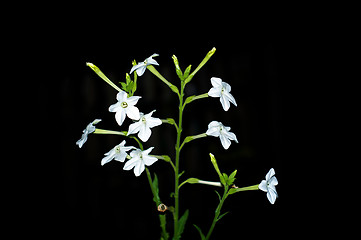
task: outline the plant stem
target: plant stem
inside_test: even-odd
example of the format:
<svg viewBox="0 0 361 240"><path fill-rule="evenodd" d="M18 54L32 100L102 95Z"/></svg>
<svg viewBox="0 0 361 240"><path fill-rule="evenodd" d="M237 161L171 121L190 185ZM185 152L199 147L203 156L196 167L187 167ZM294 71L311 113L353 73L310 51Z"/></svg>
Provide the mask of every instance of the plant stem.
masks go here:
<svg viewBox="0 0 361 240"><path fill-rule="evenodd" d="M178 231L179 203L179 169L180 147L180 141L182 129L183 106L184 88L185 84L183 80L181 83L181 91L179 97L179 119L177 133L176 149L176 153L175 178L175 184L174 195L175 201L174 222L174 238L175 240L179 239L179 236L177 235Z"/></svg>
<svg viewBox="0 0 361 240"><path fill-rule="evenodd" d="M211 226L206 236L205 240L208 240L210 237L212 233L215 226L215 225L219 219L218 219L223 205L226 198L227 198L228 194L228 186L225 186L225 189L222 198L219 203L215 212L215 215Z"/></svg>
<svg viewBox="0 0 361 240"><path fill-rule="evenodd" d="M150 172L148 168L146 167L145 167L149 184L153 195L153 199L155 200L156 208L162 203L156 198L156 190L153 185L153 180L152 180ZM160 225L162 230L162 235L164 238L166 240L168 239L168 234L166 230L166 224L165 215L163 215L159 214Z"/></svg>

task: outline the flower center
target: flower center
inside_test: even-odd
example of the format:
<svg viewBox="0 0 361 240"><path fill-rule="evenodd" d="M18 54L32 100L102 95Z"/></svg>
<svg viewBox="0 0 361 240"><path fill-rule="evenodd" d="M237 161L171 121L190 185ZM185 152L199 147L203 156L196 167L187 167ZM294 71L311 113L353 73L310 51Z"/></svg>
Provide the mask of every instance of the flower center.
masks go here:
<svg viewBox="0 0 361 240"><path fill-rule="evenodd" d="M144 124L146 122L146 118L144 117L143 116L141 120Z"/></svg>
<svg viewBox="0 0 361 240"><path fill-rule="evenodd" d="M128 104L126 102L122 102L121 105L121 107L126 108L128 107Z"/></svg>
<svg viewBox="0 0 361 240"><path fill-rule="evenodd" d="M120 153L120 147L118 145L115 149L116 153Z"/></svg>

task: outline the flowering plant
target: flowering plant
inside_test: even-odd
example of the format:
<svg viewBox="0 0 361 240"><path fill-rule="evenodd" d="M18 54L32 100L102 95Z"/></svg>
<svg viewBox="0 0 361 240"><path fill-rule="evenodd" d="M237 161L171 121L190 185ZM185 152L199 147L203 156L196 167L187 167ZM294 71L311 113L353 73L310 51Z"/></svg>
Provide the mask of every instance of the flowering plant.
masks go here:
<svg viewBox="0 0 361 240"><path fill-rule="evenodd" d="M117 102L108 107L109 112L114 112L117 124L122 128L126 116L135 122L130 124L127 131L106 130L95 127L102 119L97 119L88 124L81 137L76 143L80 149L87 140L89 134L113 134L121 136L122 141L110 150L101 161L101 166L113 160L125 163L123 170L133 170L135 177L140 176L145 170L156 208L159 212L161 235L160 239L169 240L171 231L175 240L180 239L186 225L189 211L180 212L179 198L180 194L180 188L186 184L203 184L223 188L223 195L218 194L219 202L212 222L207 232L203 232L198 226L194 225L198 231L202 240L209 239L217 222L229 212L221 214L222 207L228 196L244 191L261 190L265 192L270 203L274 204L278 196L275 187L278 183L274 168L270 169L265 178L259 184L243 187L238 187L234 184L236 179L237 169L229 175L221 171L215 157L212 153L209 154L211 162L219 178L219 182L214 182L192 178L181 181L182 172L180 170L180 153L184 145L196 139L212 136L219 137L223 149L229 149L232 142L238 143L236 135L231 132L231 128L218 121L213 121L209 123L207 132L198 135L188 136L182 140L183 112L187 104L199 99L210 97L219 98L224 111L228 111L232 105L237 106L236 100L231 93L231 86L220 78L214 77L210 78L211 89L206 93L185 98L184 91L187 85L212 56L217 49L212 48L194 71L191 72L191 64L183 72L180 67L176 55L172 56L176 72L180 80L180 88L170 82L160 74L153 65L159 65L154 58L160 55L154 54L139 63L134 60L130 73L126 75L126 81L121 83L121 88L112 82L98 67L91 63L86 64L101 78L117 91L116 98ZM141 112L136 105L142 96L134 96L138 86L137 79L144 74L147 69L164 83L178 96L179 102L178 124L172 117L163 119L152 116L157 110L146 113ZM175 159L171 159L168 155L151 155L154 146L144 150L143 143L148 141L152 133L151 128L158 127L164 123L173 125L177 132L175 151ZM159 160L169 163L174 175L174 206L166 206L159 197L158 179L155 172L152 177L150 167ZM173 218L173 230L166 225L166 217L171 214ZM137 146L127 146L126 137L135 140Z"/></svg>

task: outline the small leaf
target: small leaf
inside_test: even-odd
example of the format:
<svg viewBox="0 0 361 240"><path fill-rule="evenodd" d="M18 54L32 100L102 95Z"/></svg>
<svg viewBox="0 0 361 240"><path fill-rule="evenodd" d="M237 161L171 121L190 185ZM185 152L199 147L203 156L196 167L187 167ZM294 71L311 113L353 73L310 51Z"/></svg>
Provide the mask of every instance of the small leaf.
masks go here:
<svg viewBox="0 0 361 240"><path fill-rule="evenodd" d="M189 65L184 72L183 77L185 80L187 78L189 74L191 69L191 65Z"/></svg>
<svg viewBox="0 0 361 240"><path fill-rule="evenodd" d="M179 237L176 239L180 239L182 233L183 233L186 222L188 218L189 212L188 208L179 220L178 223L178 231L176 235Z"/></svg>
<svg viewBox="0 0 361 240"><path fill-rule="evenodd" d="M216 194L218 195L219 201L221 201L221 197L219 193L215 190Z"/></svg>
<svg viewBox="0 0 361 240"><path fill-rule="evenodd" d="M221 215L217 218L217 222L227 214L230 213L228 212L230 211L226 212Z"/></svg>
<svg viewBox="0 0 361 240"><path fill-rule="evenodd" d="M230 176L228 177L228 181L227 182L229 186L231 186L235 180L236 179L235 176L237 172L237 170L233 171L235 172L232 172Z"/></svg>
<svg viewBox="0 0 361 240"><path fill-rule="evenodd" d="M206 239L204 233L203 235L202 231L197 225L193 224L193 225L198 231L201 237L201 240L205 240Z"/></svg>
<svg viewBox="0 0 361 240"><path fill-rule="evenodd" d="M152 183L154 190L155 190L154 197L153 199L156 204L159 205L161 202L159 195L158 180L157 176L154 172L154 179Z"/></svg>

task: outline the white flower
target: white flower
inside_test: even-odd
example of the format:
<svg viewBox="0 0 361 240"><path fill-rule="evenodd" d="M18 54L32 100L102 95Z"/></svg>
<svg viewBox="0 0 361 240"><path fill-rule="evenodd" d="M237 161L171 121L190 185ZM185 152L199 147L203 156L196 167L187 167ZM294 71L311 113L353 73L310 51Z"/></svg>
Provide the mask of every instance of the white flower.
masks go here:
<svg viewBox="0 0 361 240"><path fill-rule="evenodd" d="M107 163L114 159L114 160L122 162L124 162L127 156L127 154L126 152L132 149L134 149L136 148L132 146L126 147L128 146L124 146L126 142L124 139L120 144L116 146L112 149L109 152L105 153L105 157L102 159L101 164L102 166Z"/></svg>
<svg viewBox="0 0 361 240"><path fill-rule="evenodd" d="M110 112L116 112L115 117L116 120L119 126L121 126L126 116L134 120L139 120L140 116L139 110L135 105L141 97L139 96L133 96L128 98L126 92L121 90L117 95L116 98L118 102L110 106L109 109Z"/></svg>
<svg viewBox="0 0 361 240"><path fill-rule="evenodd" d="M227 83L222 81L222 79L214 77L211 78L211 83L213 87L209 90L208 95L212 97L220 97L220 101L224 110L227 111L230 107L230 102L237 106L236 102L234 98L230 93L231 89L231 86Z"/></svg>
<svg viewBox="0 0 361 240"><path fill-rule="evenodd" d="M234 142L238 143L238 141L235 134L231 132L229 132L231 128L229 127L224 126L221 122L213 121L208 125L208 129L206 133L206 134L210 136L219 137L221 141L222 145L225 149L228 149L231 144L231 140L236 141Z"/></svg>
<svg viewBox="0 0 361 240"><path fill-rule="evenodd" d="M153 110L153 111L147 114L140 113L140 117L139 121L134 123L129 126L128 133L127 135L134 134L138 132L138 137L144 142L145 142L149 139L151 135L151 130L149 129L158 126L162 124L162 122L159 118L155 118L151 117L155 110Z"/></svg>
<svg viewBox="0 0 361 240"><path fill-rule="evenodd" d="M138 76L142 76L144 73L148 65L160 65L152 58L160 55L156 54L153 54L153 55L146 59L142 62L137 64L138 65L133 66L130 72L130 74L134 71L136 71Z"/></svg>
<svg viewBox="0 0 361 240"><path fill-rule="evenodd" d="M266 176L266 180L262 180L262 181L259 185L259 189L265 192L267 192L267 197L271 204L274 204L275 201L278 196L276 190L275 186L279 184L278 183L277 178L273 175L275 175L275 172L273 168L271 168L267 174Z"/></svg>
<svg viewBox="0 0 361 240"><path fill-rule="evenodd" d="M88 134L89 134L93 133L95 130L96 129L94 125L100 122L102 120L100 119L95 119L93 122L89 123L85 129L83 131L83 135L82 133L81 139L79 139L76 143L79 147L80 149L87 140L88 136Z"/></svg>
<svg viewBox="0 0 361 240"><path fill-rule="evenodd" d="M145 165L148 166L152 165L152 164L158 160L156 157L150 156L148 155L152 150L155 147L150 147L149 149L142 151L139 149L133 150L130 154L131 159L125 163L124 167L122 168L125 170L130 170L134 168L134 172L135 176L139 176L144 170L145 169Z"/></svg>

